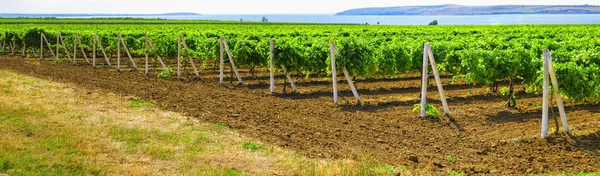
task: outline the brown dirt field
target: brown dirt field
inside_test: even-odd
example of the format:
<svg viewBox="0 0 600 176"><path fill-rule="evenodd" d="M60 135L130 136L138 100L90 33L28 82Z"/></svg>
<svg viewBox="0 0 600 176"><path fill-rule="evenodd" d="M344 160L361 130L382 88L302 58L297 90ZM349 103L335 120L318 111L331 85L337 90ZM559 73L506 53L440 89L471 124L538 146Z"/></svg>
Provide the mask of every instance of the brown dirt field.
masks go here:
<svg viewBox="0 0 600 176"><path fill-rule="evenodd" d="M283 75L277 74L276 95L269 95L269 77L265 69L258 69L254 78L245 70L240 70L245 83L239 85L229 84L230 70L226 69L225 85L218 84L218 71L210 67L201 71L202 79L195 81L180 81L173 76L168 79L158 79L154 71L149 78L140 71L126 71L118 72L113 68L92 68L88 66L74 66L66 62L58 64L51 61L25 60L20 57L0 56L0 69L12 70L20 73L54 81L77 84L88 89L99 90L140 97L145 100L153 100L170 110L184 113L208 122L216 122L226 124L253 138L275 145L292 149L310 157L321 158L360 158L370 154L384 163L441 174L447 173L449 169L470 174L502 174L600 172L600 106L591 104L578 104L568 103L566 108L572 135L551 132L547 140L540 139L541 113L541 95L524 93L524 86L517 86L518 108L504 108L507 97L488 92L488 87L468 85L461 79L452 84L452 78L443 77L444 88L453 118L443 117L439 120L422 119L417 112L412 112L413 105L419 103L420 77L417 73L393 78L359 79L355 82L364 104L356 107L354 98L342 76L338 76L341 93L340 106L333 105L330 80L323 77L299 78L296 82L299 93L282 94ZM443 113L434 81L431 79L427 99ZM555 121L551 116L549 129L555 129ZM560 124L556 107L553 114ZM455 162L447 161L450 156L456 158ZM142 62L138 62L138 67L143 68Z"/></svg>

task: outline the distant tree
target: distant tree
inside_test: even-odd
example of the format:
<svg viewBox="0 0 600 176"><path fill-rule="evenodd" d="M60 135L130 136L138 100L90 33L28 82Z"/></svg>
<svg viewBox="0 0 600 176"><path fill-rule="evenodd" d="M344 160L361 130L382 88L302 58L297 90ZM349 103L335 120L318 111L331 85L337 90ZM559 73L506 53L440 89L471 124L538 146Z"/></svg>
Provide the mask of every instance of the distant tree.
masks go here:
<svg viewBox="0 0 600 176"><path fill-rule="evenodd" d="M438 21L437 20L433 20L433 21L428 24L430 25L438 25Z"/></svg>
<svg viewBox="0 0 600 176"><path fill-rule="evenodd" d="M243 18L240 18L240 22L243 22Z"/></svg>
<svg viewBox="0 0 600 176"><path fill-rule="evenodd" d="M268 19L267 18L263 16L262 18L262 22L268 22Z"/></svg>
<svg viewBox="0 0 600 176"><path fill-rule="evenodd" d="M378 25L381 23L378 21L377 24Z"/></svg>

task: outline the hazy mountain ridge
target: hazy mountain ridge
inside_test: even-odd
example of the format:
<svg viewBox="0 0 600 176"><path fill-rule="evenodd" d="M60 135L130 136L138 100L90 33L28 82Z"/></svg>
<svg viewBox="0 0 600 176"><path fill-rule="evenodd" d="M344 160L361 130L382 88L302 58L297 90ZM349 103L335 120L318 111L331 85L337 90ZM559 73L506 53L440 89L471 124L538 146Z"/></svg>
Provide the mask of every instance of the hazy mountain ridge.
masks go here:
<svg viewBox="0 0 600 176"><path fill-rule="evenodd" d="M449 4L444 5L424 6L407 6L385 7L376 7L352 9L337 13L334 15L483 15L506 14L600 14L600 6L590 5L508 5L486 6L468 6Z"/></svg>

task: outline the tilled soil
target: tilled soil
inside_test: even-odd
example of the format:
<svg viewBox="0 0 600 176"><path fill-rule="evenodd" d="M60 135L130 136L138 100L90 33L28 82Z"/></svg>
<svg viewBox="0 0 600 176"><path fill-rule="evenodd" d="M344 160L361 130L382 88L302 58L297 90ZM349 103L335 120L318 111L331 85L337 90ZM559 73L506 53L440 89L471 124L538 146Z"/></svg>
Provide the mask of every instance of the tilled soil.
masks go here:
<svg viewBox="0 0 600 176"><path fill-rule="evenodd" d="M524 93L524 85L517 86L518 108L504 107L507 97L488 92L489 87L466 84L464 80L442 77L452 116L438 120L420 118L418 112L412 112L413 105L420 102L420 75L410 74L392 78L364 79L358 78L355 83L364 105L358 106L343 76L338 76L341 96L339 106L333 105L331 79L323 77L297 77L293 73L298 89L297 93L282 93L284 76L277 72L276 94L269 94L269 73L264 69L257 69L253 77L247 70L241 70L244 84L229 83L231 75L226 68L225 85L219 85L218 72L212 66L201 71L201 80L178 80L175 75L167 79L156 78L156 71L147 76L140 71L117 71L113 68L92 68L86 65L74 66L67 63L55 63L51 61L25 60L19 57L0 56L0 68L54 81L75 84L90 90L107 91L123 95L139 97L147 101L152 100L167 109L209 122L226 124L249 136L269 144L292 149L306 156L317 158L345 158L360 159L368 155L375 157L383 163L440 174L447 173L449 169L470 174L500 174L595 172L600 171L600 106L586 103L580 104L567 103L566 108L572 135L563 134L557 108L552 114L558 120L550 119L551 133L547 140L540 139L541 117L541 95ZM443 113L435 82L431 79L428 93L429 101ZM185 70L185 76L190 77L191 70ZM561 133L555 134L557 124ZM291 87L287 86L287 92L291 92Z"/></svg>

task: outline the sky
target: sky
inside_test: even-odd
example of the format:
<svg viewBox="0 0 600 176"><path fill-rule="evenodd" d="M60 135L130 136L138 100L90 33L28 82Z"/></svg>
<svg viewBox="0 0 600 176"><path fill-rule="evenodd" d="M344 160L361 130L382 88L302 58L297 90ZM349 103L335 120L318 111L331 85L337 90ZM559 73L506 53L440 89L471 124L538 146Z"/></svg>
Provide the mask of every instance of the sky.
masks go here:
<svg viewBox="0 0 600 176"><path fill-rule="evenodd" d="M138 14L155 14L175 12L191 12L203 14L331 14L349 9L367 7L379 7L413 5L432 5L449 4L472 5L505 5L509 4L544 5L580 5L585 4L596 5L600 5L600 0L415 0L301 0L0 0L0 13L34 13L38 14L51 13L69 14L76 13Z"/></svg>

